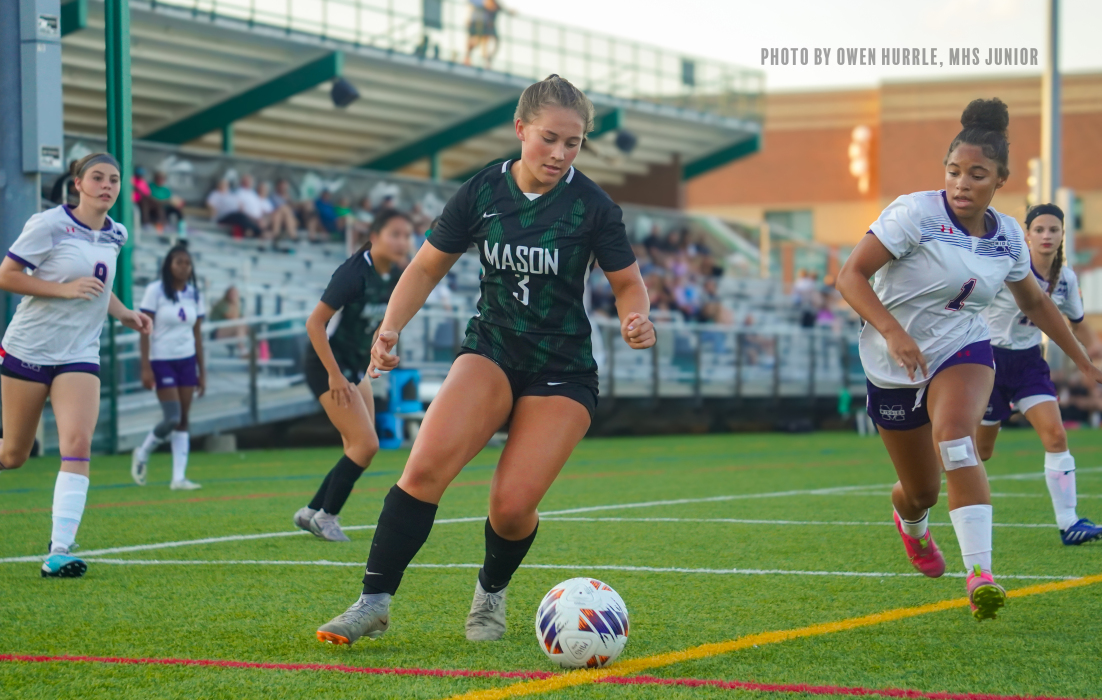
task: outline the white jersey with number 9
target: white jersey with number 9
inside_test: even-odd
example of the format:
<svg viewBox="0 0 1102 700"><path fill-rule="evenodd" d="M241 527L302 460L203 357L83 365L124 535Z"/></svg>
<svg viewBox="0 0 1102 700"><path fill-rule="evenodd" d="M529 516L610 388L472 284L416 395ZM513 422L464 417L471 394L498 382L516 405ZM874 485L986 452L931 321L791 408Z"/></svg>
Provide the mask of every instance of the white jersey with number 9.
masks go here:
<svg viewBox="0 0 1102 700"><path fill-rule="evenodd" d="M95 277L104 283L105 291L91 300L24 296L1 342L4 350L24 362L50 366L74 363L100 363L99 342L108 310L118 254L128 235L125 227L107 218L102 229L94 230L75 218L67 206L60 206L32 216L6 255L30 270L33 277L52 282L65 283L84 277Z"/></svg>

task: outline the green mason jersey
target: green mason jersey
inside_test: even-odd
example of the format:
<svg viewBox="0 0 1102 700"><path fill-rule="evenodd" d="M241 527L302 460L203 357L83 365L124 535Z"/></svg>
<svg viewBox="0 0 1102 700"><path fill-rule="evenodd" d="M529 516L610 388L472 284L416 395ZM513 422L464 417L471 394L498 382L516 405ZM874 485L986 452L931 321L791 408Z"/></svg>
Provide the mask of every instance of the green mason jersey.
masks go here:
<svg viewBox="0 0 1102 700"><path fill-rule="evenodd" d="M340 316L335 329L330 334L329 343L336 360L343 371L363 372L369 364L373 334L382 321L388 302L402 271L396 266L392 266L388 275L380 275L368 250L353 255L335 271L320 301L339 311Z"/></svg>
<svg viewBox="0 0 1102 700"><path fill-rule="evenodd" d="M469 321L463 347L487 356L502 366L525 372L595 372L591 345L591 327L583 305L584 282L594 261L606 272L620 271L636 262L622 220L622 211L593 181L572 167L552 190L540 196L522 193L509 171L510 161L484 169L463 185L447 204L436 227L428 235L428 242L444 253L462 253L475 244L482 262L481 292L476 316Z"/></svg>

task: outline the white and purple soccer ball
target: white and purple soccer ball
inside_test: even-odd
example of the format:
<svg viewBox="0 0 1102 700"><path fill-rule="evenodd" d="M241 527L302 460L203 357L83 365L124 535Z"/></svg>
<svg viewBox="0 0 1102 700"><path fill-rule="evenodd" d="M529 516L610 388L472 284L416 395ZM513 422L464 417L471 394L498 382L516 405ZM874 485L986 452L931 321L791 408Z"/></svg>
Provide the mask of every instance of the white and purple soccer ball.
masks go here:
<svg viewBox="0 0 1102 700"><path fill-rule="evenodd" d="M629 632L628 611L622 598L608 585L595 579L580 577L567 580L553 587L542 600L536 612L535 631L540 647L551 661L560 667L568 669L605 667L615 661L626 645Z"/></svg>

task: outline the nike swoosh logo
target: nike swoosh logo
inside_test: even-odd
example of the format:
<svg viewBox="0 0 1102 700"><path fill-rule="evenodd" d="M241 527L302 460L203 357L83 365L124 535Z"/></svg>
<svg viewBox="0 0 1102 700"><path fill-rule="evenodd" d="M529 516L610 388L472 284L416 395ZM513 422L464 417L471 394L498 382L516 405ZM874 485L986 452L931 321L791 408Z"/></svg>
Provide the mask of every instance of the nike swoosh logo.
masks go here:
<svg viewBox="0 0 1102 700"><path fill-rule="evenodd" d="M482 218L490 218L502 215L499 213L484 213Z"/></svg>
<svg viewBox="0 0 1102 700"><path fill-rule="evenodd" d="M548 382L547 385L550 386L556 386L561 385L567 383L565 382Z"/></svg>

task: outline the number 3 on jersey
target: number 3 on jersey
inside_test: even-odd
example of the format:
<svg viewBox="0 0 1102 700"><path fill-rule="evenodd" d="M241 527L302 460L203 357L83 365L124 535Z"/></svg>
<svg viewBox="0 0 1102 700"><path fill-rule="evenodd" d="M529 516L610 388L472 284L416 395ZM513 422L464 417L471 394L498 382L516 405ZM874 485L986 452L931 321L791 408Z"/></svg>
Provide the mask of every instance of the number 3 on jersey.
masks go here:
<svg viewBox="0 0 1102 700"><path fill-rule="evenodd" d="M528 286L529 279L529 275L525 274L518 282L519 292L513 292L513 296L519 300L521 304L527 306L529 302L529 290Z"/></svg>
<svg viewBox="0 0 1102 700"><path fill-rule="evenodd" d="M965 301L975 289L977 281L974 277L962 285L960 291L945 307L944 309L958 311L963 309L965 305Z"/></svg>

